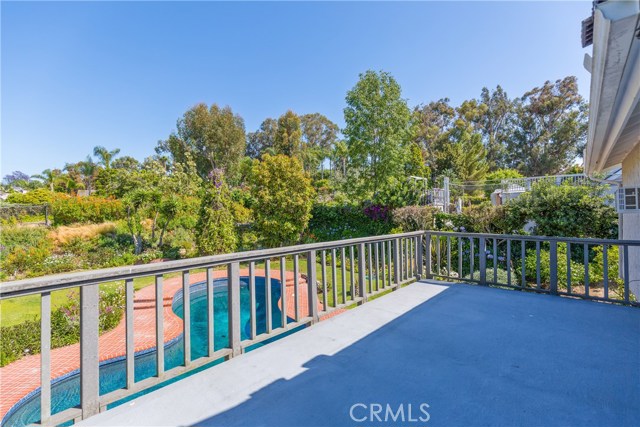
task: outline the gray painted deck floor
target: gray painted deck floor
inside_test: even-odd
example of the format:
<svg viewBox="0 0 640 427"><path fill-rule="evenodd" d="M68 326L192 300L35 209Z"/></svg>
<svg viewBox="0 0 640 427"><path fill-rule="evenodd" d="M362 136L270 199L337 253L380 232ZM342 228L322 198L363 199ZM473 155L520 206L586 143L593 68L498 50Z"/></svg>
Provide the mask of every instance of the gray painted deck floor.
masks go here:
<svg viewBox="0 0 640 427"><path fill-rule="evenodd" d="M640 415L640 309L557 297L465 285L442 286L425 283L416 283L269 345L199 373L85 421L80 425L316 426L461 426L568 425L609 426L637 425ZM404 404L405 422L380 422L376 417L360 422L350 419L350 408L357 403L389 405L395 411ZM417 409L421 403L428 403L429 422L408 420L408 404L412 404L412 420L424 415ZM368 414L362 405L354 407L354 415L358 421Z"/></svg>

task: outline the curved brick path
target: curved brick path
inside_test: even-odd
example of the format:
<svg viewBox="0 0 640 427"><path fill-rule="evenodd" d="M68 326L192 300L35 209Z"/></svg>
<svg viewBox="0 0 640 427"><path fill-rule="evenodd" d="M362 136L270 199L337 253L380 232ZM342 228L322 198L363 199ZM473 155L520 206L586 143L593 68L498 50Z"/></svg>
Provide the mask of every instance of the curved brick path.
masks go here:
<svg viewBox="0 0 640 427"><path fill-rule="evenodd" d="M0 419L23 397L40 387L40 355L36 354L22 358L0 369ZM136 352L156 347L155 303L155 286L151 285L136 292L134 296L134 344ZM182 277L164 279L163 294L164 320L164 343L168 342L182 334L182 319L175 315L172 309L173 296L182 288ZM51 380L80 369L80 344L75 344L51 350ZM125 324L124 317L117 327L99 336L99 360L103 361L126 355ZM286 279L287 299L287 315L295 319L294 282L293 272L287 271ZM305 317L308 313L307 283L301 276L298 296L300 316ZM190 274L190 285L204 281L206 277L205 272ZM215 278L226 277L226 270L214 271ZM280 270L271 270L271 278L280 280ZM337 310L322 317L325 319L345 310ZM256 276L264 276L264 270L256 269ZM243 268L240 272L241 276L248 276L248 270ZM319 310L324 309L320 301L318 305Z"/></svg>

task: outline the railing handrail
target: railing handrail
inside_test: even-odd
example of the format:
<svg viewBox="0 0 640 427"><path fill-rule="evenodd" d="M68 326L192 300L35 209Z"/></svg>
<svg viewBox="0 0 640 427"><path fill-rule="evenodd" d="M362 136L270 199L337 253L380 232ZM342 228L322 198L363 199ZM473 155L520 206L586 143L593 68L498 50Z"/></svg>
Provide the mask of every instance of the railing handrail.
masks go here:
<svg viewBox="0 0 640 427"><path fill-rule="evenodd" d="M458 237L479 237L504 239L548 242L553 241L561 243L564 242L584 244L595 245L601 245L605 244L610 245L635 246L640 246L640 240L629 240L607 239L585 238L561 237L542 236L522 234L523 235L513 234L510 235L506 234L482 233L460 232L437 231L427 230L422 232L433 235L453 236Z"/></svg>
<svg viewBox="0 0 640 427"><path fill-rule="evenodd" d="M246 262L260 260L272 257L278 257L316 250L321 250L344 247L362 243L367 243L409 237L416 237L424 234L424 230L406 233L392 234L291 246L256 250L170 261L165 262L130 266L124 266L102 269L52 275L6 282L0 282L0 300L26 295L93 284L178 272L186 270L204 268L219 265L225 265L231 262Z"/></svg>

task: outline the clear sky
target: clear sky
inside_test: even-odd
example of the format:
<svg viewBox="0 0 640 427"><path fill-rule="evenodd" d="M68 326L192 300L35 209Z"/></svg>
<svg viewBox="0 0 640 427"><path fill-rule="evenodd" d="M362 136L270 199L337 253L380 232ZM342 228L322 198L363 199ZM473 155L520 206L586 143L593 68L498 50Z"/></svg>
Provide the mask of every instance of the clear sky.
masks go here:
<svg viewBox="0 0 640 427"><path fill-rule="evenodd" d="M289 108L301 114L320 112L342 126L345 93L357 82L358 74L369 69L390 71L401 85L411 106L449 96L454 104L479 95L483 86L494 87L499 83L513 98L546 81L576 74L582 95L588 96L589 75L582 66L584 50L580 44L580 22L591 13L591 2L309 3L182 3L178 2L104 3L30 3L1 1L1 176L18 169L30 174L84 159L96 145L122 149L121 154L142 159L152 154L157 141L168 137L182 113L198 102L227 104L244 118L247 132L255 130L265 117L277 117Z"/></svg>

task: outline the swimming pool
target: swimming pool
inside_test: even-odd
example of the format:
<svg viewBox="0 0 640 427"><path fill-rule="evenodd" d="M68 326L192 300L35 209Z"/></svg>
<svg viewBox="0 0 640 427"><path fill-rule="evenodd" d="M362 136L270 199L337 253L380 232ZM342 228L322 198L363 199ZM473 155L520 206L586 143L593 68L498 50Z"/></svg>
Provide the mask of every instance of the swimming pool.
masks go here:
<svg viewBox="0 0 640 427"><path fill-rule="evenodd" d="M208 340L207 335L207 315L206 283L203 282L190 286L191 308L191 360L207 355ZM80 404L80 379L78 370L52 381L52 398L51 405L52 415ZM214 280L214 348L218 350L228 346L228 294L226 278ZM36 390L24 398L13 407L2 420L2 426L24 426L40 421L40 392ZM100 395L126 387L126 361L124 356L103 362L100 366ZM156 352L154 348L135 354L135 377L137 381L156 375ZM249 278L242 276L240 280L241 333L243 340L250 338L250 309ZM264 277L256 277L256 317L257 335L266 332L266 290ZM165 344L165 371L184 364L183 335ZM281 293L281 285L279 280L271 278L272 324L274 329L282 326L281 312L278 304ZM111 408L142 394L146 393L198 371L197 369L108 406ZM182 291L178 291L174 297L172 307L177 316L183 317ZM247 349L249 351L285 335L283 334L274 338L255 345ZM221 358L204 366L200 370L221 362Z"/></svg>

